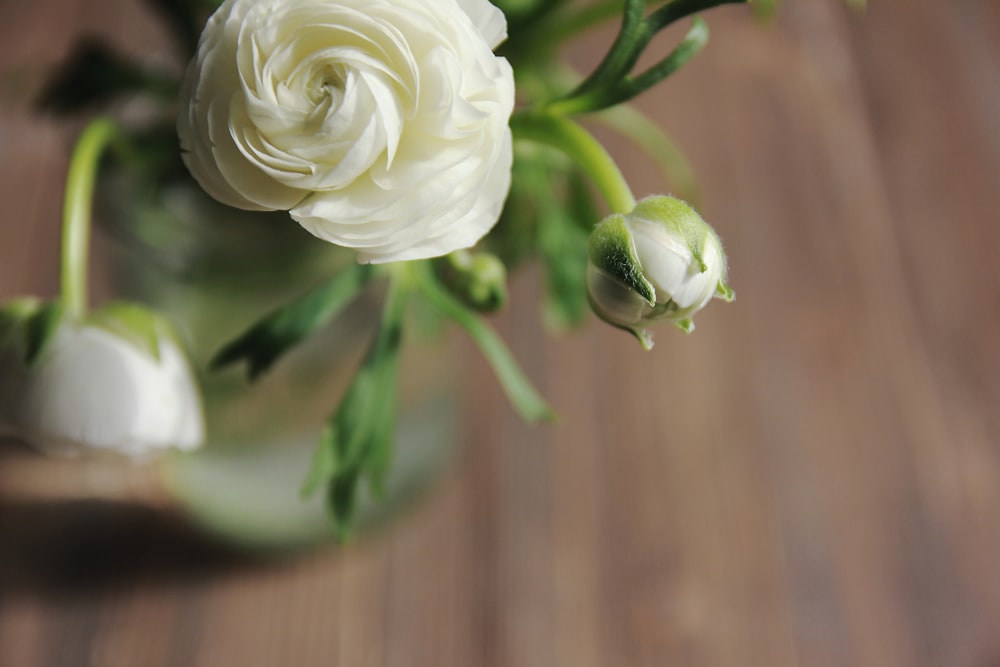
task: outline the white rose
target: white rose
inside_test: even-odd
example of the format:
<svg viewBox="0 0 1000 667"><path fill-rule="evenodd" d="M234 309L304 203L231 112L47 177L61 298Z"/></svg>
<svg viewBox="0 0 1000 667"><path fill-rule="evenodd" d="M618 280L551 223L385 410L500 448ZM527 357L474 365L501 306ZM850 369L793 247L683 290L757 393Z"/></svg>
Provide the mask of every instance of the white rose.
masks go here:
<svg viewBox="0 0 1000 667"><path fill-rule="evenodd" d="M36 360L26 360L26 327L10 326L0 331L0 431L19 437L43 451L58 453L78 453L87 449L109 451L140 458L171 447L187 450L200 446L205 434L199 393L185 356L162 320L146 317L134 306L101 311L81 324L67 317L56 324ZM137 321L141 327L128 328Z"/></svg>
<svg viewBox="0 0 1000 667"><path fill-rule="evenodd" d="M659 321L671 321L685 331L693 330L692 316L715 296L728 300L734 297L726 282L727 264L721 242L712 228L686 203L670 196L651 196L639 202L629 214L613 214L599 223L590 237L587 283L590 302L596 314L609 323L634 333L647 349L652 347L652 335L644 328Z"/></svg>
<svg viewBox="0 0 1000 667"><path fill-rule="evenodd" d="M509 188L512 156L509 120L514 101L513 73L508 63L491 52L506 36L504 14L485 0L227 0L208 21L184 82L178 126L184 158L189 170L209 194L228 205L251 210L289 210L292 217L318 238L358 250L361 262L383 262L434 257L475 244L496 223Z"/></svg>

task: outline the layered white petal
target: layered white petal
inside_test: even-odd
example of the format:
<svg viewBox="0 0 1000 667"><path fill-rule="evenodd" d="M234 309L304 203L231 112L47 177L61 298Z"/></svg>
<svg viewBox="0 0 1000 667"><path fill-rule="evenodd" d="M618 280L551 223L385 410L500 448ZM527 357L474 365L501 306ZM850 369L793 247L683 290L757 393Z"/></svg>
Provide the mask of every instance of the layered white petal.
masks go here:
<svg viewBox="0 0 1000 667"><path fill-rule="evenodd" d="M720 278L721 256L716 243L706 244L703 259L707 268L703 272L701 265L695 258L685 239L673 233L660 222L634 218L627 219L632 233L636 250L644 275L656 288L658 304L673 301L680 309L700 308L712 298Z"/></svg>
<svg viewBox="0 0 1000 667"><path fill-rule="evenodd" d="M186 75L178 128L187 166L208 193L225 203L246 209L290 210L293 218L319 238L358 250L360 261L382 262L436 256L475 244L496 223L510 184L511 138L508 123L514 102L513 74L508 63L491 51L506 35L503 13L484 0L226 0L209 22Z"/></svg>

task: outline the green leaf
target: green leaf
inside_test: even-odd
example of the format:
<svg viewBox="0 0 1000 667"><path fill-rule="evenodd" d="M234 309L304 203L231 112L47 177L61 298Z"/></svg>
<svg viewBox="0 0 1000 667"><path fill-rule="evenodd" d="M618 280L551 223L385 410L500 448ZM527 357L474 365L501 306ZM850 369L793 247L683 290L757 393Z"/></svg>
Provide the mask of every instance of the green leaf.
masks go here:
<svg viewBox="0 0 1000 667"><path fill-rule="evenodd" d="M527 421L551 420L556 416L524 374L500 337L476 314L448 293L438 282L432 271L426 269L421 273L420 291L424 298L446 316L467 331L491 365L507 396L518 413Z"/></svg>
<svg viewBox="0 0 1000 667"><path fill-rule="evenodd" d="M324 484L331 518L339 538L345 539L351 534L361 478L366 476L375 495L380 495L385 472L390 463L395 419L399 353L401 348L403 318L405 310L406 291L398 275L393 277L383 310L380 326L361 365L336 410L330 418L302 490L302 494L309 495Z"/></svg>
<svg viewBox="0 0 1000 667"><path fill-rule="evenodd" d="M372 495L377 499L383 499L385 490L385 480L391 465L393 453L397 398L396 383L398 375L398 354L399 350L398 346L391 350L386 351L378 369L378 382L379 392L375 399L376 409L372 417L373 425L365 454L364 469Z"/></svg>
<svg viewBox="0 0 1000 667"><path fill-rule="evenodd" d="M335 431L331 425L327 424L320 439L319 444L315 449L308 473L300 489L300 496L304 499L311 497L319 488L335 475L338 465L335 441Z"/></svg>
<svg viewBox="0 0 1000 667"><path fill-rule="evenodd" d="M338 477L332 480L327 488L327 504L331 513L336 539L341 542L349 541L353 535L355 519L358 506L358 496L360 476L355 474Z"/></svg>
<svg viewBox="0 0 1000 667"><path fill-rule="evenodd" d="M657 33L678 20L707 9L725 4L745 3L749 0L674 0L657 9L646 18L641 18L645 2L626 0L624 19L618 36L610 51L594 72L567 96L545 105L549 112L561 115L569 115L602 110L616 105L638 95L662 80L681 67L705 45L708 35L707 25L697 18L686 36L670 54L640 74L633 77L630 73Z"/></svg>
<svg viewBox="0 0 1000 667"><path fill-rule="evenodd" d="M240 361L247 361L249 379L254 380L290 349L326 324L348 304L371 278L373 271L370 265L355 264L347 267L339 274L295 300L271 312L236 339L224 346L211 362L212 369L219 369Z"/></svg>

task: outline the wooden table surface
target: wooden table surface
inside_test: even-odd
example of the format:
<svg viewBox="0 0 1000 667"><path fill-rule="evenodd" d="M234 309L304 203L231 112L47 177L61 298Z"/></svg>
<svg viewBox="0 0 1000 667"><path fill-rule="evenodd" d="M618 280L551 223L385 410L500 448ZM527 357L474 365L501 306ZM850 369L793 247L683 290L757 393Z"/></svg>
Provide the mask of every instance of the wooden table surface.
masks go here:
<svg viewBox="0 0 1000 667"><path fill-rule="evenodd" d="M991 0L872 0L866 17L851 14L836 0L788 0L777 21L762 26L740 7L711 12L712 44L673 80L641 100L688 153L703 186L704 212L726 242L737 301L708 307L691 337L663 329L652 353L597 322L566 338L547 338L536 318L536 277L531 271L515 280L513 303L496 322L562 417L555 426L527 427L510 410L482 361L464 344L469 412L465 454L432 494L390 526L353 546L255 564L208 549L154 509L126 508L95 521L59 504L0 502L0 666L95 665L429 667L750 666L993 667L1000 664L1000 168L1000 4ZM70 128L32 115L27 106L44 72L82 31L111 35L126 49L154 54L165 43L137 2L119 0L0 0L0 296L54 292L58 211ZM663 188L645 162L621 150L637 194Z"/></svg>

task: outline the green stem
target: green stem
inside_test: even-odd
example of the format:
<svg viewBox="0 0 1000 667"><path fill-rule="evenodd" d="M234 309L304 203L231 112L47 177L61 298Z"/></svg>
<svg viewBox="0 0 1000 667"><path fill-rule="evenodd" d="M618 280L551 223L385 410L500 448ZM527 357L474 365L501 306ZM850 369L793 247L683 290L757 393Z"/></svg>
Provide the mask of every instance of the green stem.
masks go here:
<svg viewBox="0 0 1000 667"><path fill-rule="evenodd" d="M638 0L627 0L621 29L609 52L591 75L566 97L553 103L550 108L566 114L586 112L608 107L630 98L667 76L683 64L704 45L708 33L704 26L698 25L668 58L633 80L628 76L651 41L658 32L676 21L701 11L725 4L745 3L749 0L675 0L660 7L643 19L642 14L645 3Z"/></svg>
<svg viewBox="0 0 1000 667"><path fill-rule="evenodd" d="M521 370L500 336L478 316L467 308L444 289L430 270L424 270L421 283L421 294L433 307L464 329L477 345L493 369L509 400L523 419L530 421L552 420L554 413Z"/></svg>
<svg viewBox="0 0 1000 667"><path fill-rule="evenodd" d="M570 115L610 108L627 101L647 90L673 73L685 64L704 47L708 40L708 26L701 18L695 18L692 26L684 38L673 51L660 61L643 72L633 77L628 75L599 88L576 94L570 98L553 102L548 108L554 112Z"/></svg>
<svg viewBox="0 0 1000 667"><path fill-rule="evenodd" d="M547 11L544 16L528 21L522 20L516 25L510 24L510 37L500 48L502 54L513 60L526 63L537 63L547 59L548 55L570 39L613 18L622 16L626 0L599 0L595 3L583 7L573 6L572 10L562 11ZM654 0L653 4L662 4L666 0ZM566 4L561 1L556 9L564 9L561 5Z"/></svg>
<svg viewBox="0 0 1000 667"><path fill-rule="evenodd" d="M575 161L594 182L613 213L629 213L635 208L636 200L624 177L613 159L599 142L581 126L564 117L544 112L522 112L514 115L510 122L516 139L534 141L558 148Z"/></svg>
<svg viewBox="0 0 1000 667"><path fill-rule="evenodd" d="M574 94L580 94L607 83L612 82L628 73L634 63L638 59L641 49L635 47L637 42L642 39L642 33L644 24L643 15L645 7L645 0L625 0L622 24L618 34L608 53L595 70L580 86Z"/></svg>
<svg viewBox="0 0 1000 667"><path fill-rule="evenodd" d="M640 49L644 48L656 33L676 21L699 12L726 4L746 4L750 0L674 0L653 12L645 21L647 28Z"/></svg>
<svg viewBox="0 0 1000 667"><path fill-rule="evenodd" d="M99 118L90 123L81 134L73 151L67 177L63 210L61 249L61 298L68 312L81 318L87 312L88 296L88 257L93 195L100 159L104 151L118 136L117 126L108 118Z"/></svg>

